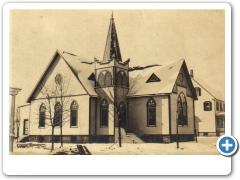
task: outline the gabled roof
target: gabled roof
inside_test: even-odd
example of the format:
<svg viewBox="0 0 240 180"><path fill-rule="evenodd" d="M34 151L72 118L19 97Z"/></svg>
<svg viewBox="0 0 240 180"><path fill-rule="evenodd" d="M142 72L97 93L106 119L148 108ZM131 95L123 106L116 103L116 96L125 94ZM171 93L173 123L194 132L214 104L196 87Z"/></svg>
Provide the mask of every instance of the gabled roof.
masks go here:
<svg viewBox="0 0 240 180"><path fill-rule="evenodd" d="M224 99L224 96L218 91L214 89L209 85L201 79L200 78L192 77L191 77L194 87L200 87L206 91L208 93L214 98L222 101L226 101Z"/></svg>
<svg viewBox="0 0 240 180"><path fill-rule="evenodd" d="M73 73L85 90L87 94L88 94L93 97L97 97L98 96L94 89L95 82L91 80L88 80L89 76L93 73L94 73L94 62L87 61L86 59L81 57L64 51L58 50L57 50L54 55L44 72L40 79L36 85L34 89L27 100L27 101L29 104L38 87L47 73L50 68L53 64L54 60L56 59L55 57L59 55L66 63L69 67Z"/></svg>
<svg viewBox="0 0 240 180"><path fill-rule="evenodd" d="M129 71L130 80L130 89L128 96L129 97L145 96L152 95L168 94L172 93L178 75L183 65L184 66L186 67L185 60L181 59L176 61L166 63L161 66L156 66L142 70ZM149 83L146 83L149 78L153 73L158 77L161 81ZM190 78L188 74L188 80L189 84L190 84L194 99L197 99L196 96L193 85L192 84ZM187 69L186 70L186 73L188 73ZM134 82L134 79L138 79L136 80Z"/></svg>

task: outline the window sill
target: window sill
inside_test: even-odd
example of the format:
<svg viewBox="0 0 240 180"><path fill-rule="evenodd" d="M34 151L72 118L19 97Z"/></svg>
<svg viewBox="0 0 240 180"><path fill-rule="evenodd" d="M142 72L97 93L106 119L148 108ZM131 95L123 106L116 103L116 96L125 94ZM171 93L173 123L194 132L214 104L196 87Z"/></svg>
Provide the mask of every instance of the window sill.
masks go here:
<svg viewBox="0 0 240 180"><path fill-rule="evenodd" d="M108 126L100 126L100 128L108 128Z"/></svg>
<svg viewBox="0 0 240 180"><path fill-rule="evenodd" d="M149 125L146 127L158 127L155 125Z"/></svg>
<svg viewBox="0 0 240 180"><path fill-rule="evenodd" d="M188 125L178 125L178 127L188 127Z"/></svg>
<svg viewBox="0 0 240 180"><path fill-rule="evenodd" d="M39 127L39 129L45 129L45 127Z"/></svg>
<svg viewBox="0 0 240 180"><path fill-rule="evenodd" d="M78 128L78 126L70 126L70 128Z"/></svg>

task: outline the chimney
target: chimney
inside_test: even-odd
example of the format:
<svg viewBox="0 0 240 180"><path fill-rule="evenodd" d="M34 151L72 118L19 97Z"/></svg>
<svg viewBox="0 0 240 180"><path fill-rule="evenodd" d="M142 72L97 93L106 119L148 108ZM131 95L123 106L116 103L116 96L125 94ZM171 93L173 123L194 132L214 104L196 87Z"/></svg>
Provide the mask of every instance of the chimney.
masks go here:
<svg viewBox="0 0 240 180"><path fill-rule="evenodd" d="M193 70L190 70L190 76L193 77L194 77Z"/></svg>

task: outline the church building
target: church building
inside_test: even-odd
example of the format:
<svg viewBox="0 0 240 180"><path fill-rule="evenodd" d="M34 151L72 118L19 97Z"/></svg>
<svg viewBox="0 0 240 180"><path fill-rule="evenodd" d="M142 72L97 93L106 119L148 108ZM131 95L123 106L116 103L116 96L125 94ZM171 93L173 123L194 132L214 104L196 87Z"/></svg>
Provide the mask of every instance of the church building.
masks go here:
<svg viewBox="0 0 240 180"><path fill-rule="evenodd" d="M113 17L111 17L103 59L95 59L91 62L85 60L81 57L66 51L57 50L53 56L27 101L30 105L29 109L28 132L29 141L46 142L51 142L52 134L54 134L55 142L60 142L61 134L64 143L69 142L81 143L104 142L116 142L119 135L118 129L121 129L123 140L127 135L132 134L140 139L144 142L151 142L176 141L177 134L181 141L193 140L195 135L195 120L194 103L197 98L195 90L184 59L174 61L159 65L151 65L144 67L139 66L135 67L130 67L130 59L123 60L121 55L115 23Z"/></svg>

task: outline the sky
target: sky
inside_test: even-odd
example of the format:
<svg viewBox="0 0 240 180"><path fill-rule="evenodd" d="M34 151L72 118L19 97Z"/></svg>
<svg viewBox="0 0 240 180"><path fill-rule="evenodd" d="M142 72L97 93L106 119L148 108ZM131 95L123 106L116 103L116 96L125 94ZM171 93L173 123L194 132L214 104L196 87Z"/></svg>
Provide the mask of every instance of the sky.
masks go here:
<svg viewBox="0 0 240 180"><path fill-rule="evenodd" d="M223 10L114 10L113 11L122 58L124 61L130 58L130 67L141 65L160 64L166 62L185 58L188 69L194 69L194 76L203 80L224 95L225 69L225 15ZM57 49L69 52L75 54L93 61L94 57L102 61L111 16L112 10L10 10L10 59L9 63L10 73L10 87L15 87L23 89L17 97L16 105L22 105L26 103L28 97L33 90L54 54Z"/></svg>

